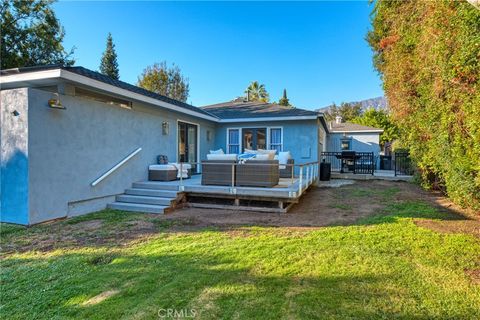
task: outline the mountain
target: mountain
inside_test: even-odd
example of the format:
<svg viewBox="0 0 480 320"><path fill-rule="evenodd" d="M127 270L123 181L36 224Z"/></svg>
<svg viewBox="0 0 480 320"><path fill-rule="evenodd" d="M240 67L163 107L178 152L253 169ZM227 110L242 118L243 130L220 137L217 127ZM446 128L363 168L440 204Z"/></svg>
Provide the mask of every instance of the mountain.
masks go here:
<svg viewBox="0 0 480 320"><path fill-rule="evenodd" d="M369 108L370 107L372 107L377 110L384 109L388 108L387 107L387 101L385 97L381 96L381 97L372 98L364 100L351 102L347 102L350 104L361 104L362 108L363 111ZM317 111L321 112L325 112L331 106L328 106L317 109Z"/></svg>

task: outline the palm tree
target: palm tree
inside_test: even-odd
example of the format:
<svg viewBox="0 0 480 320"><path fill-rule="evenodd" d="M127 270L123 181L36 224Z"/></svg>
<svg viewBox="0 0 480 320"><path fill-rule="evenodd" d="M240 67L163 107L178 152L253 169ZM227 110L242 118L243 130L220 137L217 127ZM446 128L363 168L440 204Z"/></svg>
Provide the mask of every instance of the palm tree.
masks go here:
<svg viewBox="0 0 480 320"><path fill-rule="evenodd" d="M250 101L255 101L268 102L269 100L269 95L265 88L265 84L259 84L259 82L258 81L254 81L250 83L250 85L246 88L245 92L247 96L247 100Z"/></svg>

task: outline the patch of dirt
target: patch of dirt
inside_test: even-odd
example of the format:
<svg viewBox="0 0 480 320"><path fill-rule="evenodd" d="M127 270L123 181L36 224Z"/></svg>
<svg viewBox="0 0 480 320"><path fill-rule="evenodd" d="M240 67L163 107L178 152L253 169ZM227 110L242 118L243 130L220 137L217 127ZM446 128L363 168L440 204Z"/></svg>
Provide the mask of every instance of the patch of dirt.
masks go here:
<svg viewBox="0 0 480 320"><path fill-rule="evenodd" d="M103 223L103 221L98 219L94 220L80 222L76 224L76 228L82 229L86 231L91 231L96 230L102 227Z"/></svg>
<svg viewBox="0 0 480 320"><path fill-rule="evenodd" d="M479 285L480 285L480 269L474 269L472 270L465 270L465 272L470 278L472 282L473 283Z"/></svg>
<svg viewBox="0 0 480 320"><path fill-rule="evenodd" d="M103 292L82 303L83 306L89 306L98 304L107 299L119 293L121 291L117 290L110 290Z"/></svg>
<svg viewBox="0 0 480 320"><path fill-rule="evenodd" d="M410 191L412 185L402 182L376 181L358 181L354 184L337 188L312 187L307 193L302 196L301 201L297 204L286 214L244 211L236 210L223 210L196 208L181 208L163 217L167 219L185 219L190 218L194 219L196 227L215 226L223 227L252 225L259 226L286 227L321 227L331 225L344 225L353 223L361 218L376 214L386 205L385 196L382 191L389 188L395 191L394 201L417 194L419 200L418 191ZM355 190L366 190L363 194L356 195Z"/></svg>
<svg viewBox="0 0 480 320"><path fill-rule="evenodd" d="M476 220L459 220L455 221L445 220L415 220L416 225L433 230L437 232L446 233L458 233L471 234L479 238L480 238L480 221Z"/></svg>

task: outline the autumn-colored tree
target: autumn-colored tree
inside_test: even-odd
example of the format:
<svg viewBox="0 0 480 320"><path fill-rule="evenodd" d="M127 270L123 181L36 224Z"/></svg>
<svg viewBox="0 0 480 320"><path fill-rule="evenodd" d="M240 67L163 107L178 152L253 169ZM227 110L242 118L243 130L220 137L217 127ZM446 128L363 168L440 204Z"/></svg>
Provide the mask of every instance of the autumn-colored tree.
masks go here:
<svg viewBox="0 0 480 320"><path fill-rule="evenodd" d="M382 78L384 88L395 123L400 127L404 144L408 146L412 157L418 167L424 185L438 187L447 193L453 200L461 205L480 210L480 10L466 1L413 1L380 0L373 2L372 27L367 38L374 52L374 63Z"/></svg>
<svg viewBox="0 0 480 320"><path fill-rule="evenodd" d="M175 65L171 67L167 66L166 62L156 63L153 65L146 68L138 79L137 85L143 88L185 103L189 95L189 86L188 79L183 76L179 67Z"/></svg>

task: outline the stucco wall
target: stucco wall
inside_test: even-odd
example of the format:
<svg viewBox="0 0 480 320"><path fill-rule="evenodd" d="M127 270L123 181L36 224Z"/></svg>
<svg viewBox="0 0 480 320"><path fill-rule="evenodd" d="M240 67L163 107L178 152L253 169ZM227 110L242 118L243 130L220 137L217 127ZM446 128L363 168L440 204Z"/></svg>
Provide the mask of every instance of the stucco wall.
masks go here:
<svg viewBox="0 0 480 320"><path fill-rule="evenodd" d="M214 141L206 142L206 130L215 131L213 123L155 107L134 103L132 110L79 97L60 95L60 99L67 110L48 109L47 102L52 96L50 92L34 89L28 89L28 108L29 202L30 224L62 217L87 213L104 208L112 200L114 195L122 193L133 182L147 179L147 171L148 165L156 162L156 156L160 154L168 155L170 161L177 161L177 120L189 121L200 125L200 147L201 159L214 145ZM140 146L142 151L111 175L94 187L89 185L96 179ZM170 134L162 135L162 121L170 122Z"/></svg>
<svg viewBox="0 0 480 320"><path fill-rule="evenodd" d="M27 89L1 90L0 117L0 203L0 221L22 224L28 224L28 179L29 175L28 164L28 93ZM14 115L15 110L19 115Z"/></svg>
<svg viewBox="0 0 480 320"><path fill-rule="evenodd" d="M227 134L227 128L232 128L279 127L283 127L283 150L292 152L296 164L305 163L318 160L318 125L316 120L299 120L297 121L276 121L262 122L240 123L235 123L221 124L217 125L216 138L215 143L217 148L223 148L226 152Z"/></svg>

